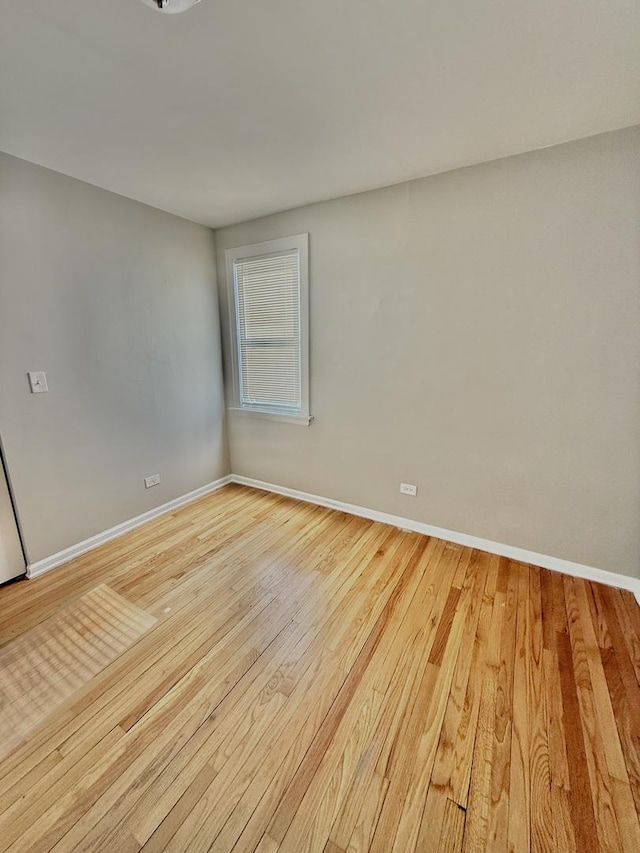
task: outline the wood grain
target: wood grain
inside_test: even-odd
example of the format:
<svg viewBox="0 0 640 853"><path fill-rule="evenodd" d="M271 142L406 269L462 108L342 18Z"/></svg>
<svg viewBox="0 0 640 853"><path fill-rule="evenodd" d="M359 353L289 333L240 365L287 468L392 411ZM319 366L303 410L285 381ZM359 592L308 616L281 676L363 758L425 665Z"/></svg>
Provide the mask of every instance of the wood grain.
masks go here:
<svg viewBox="0 0 640 853"><path fill-rule="evenodd" d="M0 851L230 853L426 853L633 852L640 850L640 609L628 594L326 509L233 485L154 521L41 578L0 589L0 728Z"/></svg>
<svg viewBox="0 0 640 853"><path fill-rule="evenodd" d="M125 652L140 636L155 624L154 618L103 584L83 595L41 624L26 632L0 649L1 690L0 695L0 760L11 752L34 732L52 714L96 675Z"/></svg>

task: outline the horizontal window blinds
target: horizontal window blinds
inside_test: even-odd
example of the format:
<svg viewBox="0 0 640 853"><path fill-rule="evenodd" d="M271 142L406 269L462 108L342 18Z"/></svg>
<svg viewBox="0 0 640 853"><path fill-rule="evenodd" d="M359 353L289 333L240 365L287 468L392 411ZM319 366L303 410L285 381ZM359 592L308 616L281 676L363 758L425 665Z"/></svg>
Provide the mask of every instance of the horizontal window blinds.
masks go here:
<svg viewBox="0 0 640 853"><path fill-rule="evenodd" d="M287 413L299 413L301 409L300 270L299 253L297 249L280 253L234 261L234 284L236 307L240 405L249 408L263 408L270 411L277 410Z"/></svg>

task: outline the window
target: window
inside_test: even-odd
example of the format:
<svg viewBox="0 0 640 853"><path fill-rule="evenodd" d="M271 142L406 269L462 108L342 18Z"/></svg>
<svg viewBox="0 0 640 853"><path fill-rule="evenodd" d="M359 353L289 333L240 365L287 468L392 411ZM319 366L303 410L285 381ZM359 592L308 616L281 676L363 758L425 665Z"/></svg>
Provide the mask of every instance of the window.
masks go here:
<svg viewBox="0 0 640 853"><path fill-rule="evenodd" d="M227 278L230 289L231 322L234 353L234 411L262 415L268 418L303 424L309 424L308 335L308 234L226 250Z"/></svg>

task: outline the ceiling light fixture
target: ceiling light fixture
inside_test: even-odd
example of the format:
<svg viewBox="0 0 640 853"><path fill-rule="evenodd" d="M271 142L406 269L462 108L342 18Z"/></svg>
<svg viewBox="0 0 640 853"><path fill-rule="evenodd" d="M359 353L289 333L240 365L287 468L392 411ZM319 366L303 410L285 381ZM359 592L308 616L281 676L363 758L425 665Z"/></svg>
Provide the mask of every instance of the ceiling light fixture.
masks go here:
<svg viewBox="0 0 640 853"><path fill-rule="evenodd" d="M141 0L144 4L158 11L169 14L175 14L187 11L189 9L202 1L200 0Z"/></svg>

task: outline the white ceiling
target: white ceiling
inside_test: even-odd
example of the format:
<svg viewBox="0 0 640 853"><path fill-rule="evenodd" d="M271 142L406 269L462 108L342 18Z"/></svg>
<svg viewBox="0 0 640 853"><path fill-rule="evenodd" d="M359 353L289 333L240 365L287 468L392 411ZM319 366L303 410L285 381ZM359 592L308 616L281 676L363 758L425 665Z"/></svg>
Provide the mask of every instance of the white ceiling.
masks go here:
<svg viewBox="0 0 640 853"><path fill-rule="evenodd" d="M213 227L263 214L640 123L640 1L623 0L206 0L184 15L164 16L133 0L0 0L0 149Z"/></svg>

